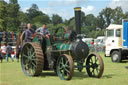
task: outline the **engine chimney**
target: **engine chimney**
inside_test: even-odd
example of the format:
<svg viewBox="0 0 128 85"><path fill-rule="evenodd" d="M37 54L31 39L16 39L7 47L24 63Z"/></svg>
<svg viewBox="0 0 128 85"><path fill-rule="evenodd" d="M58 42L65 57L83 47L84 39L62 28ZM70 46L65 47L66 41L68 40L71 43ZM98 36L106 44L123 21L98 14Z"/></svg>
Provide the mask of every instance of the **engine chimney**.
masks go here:
<svg viewBox="0 0 128 85"><path fill-rule="evenodd" d="M75 15L75 20L76 28L76 32L77 34L81 34L81 7L76 7L75 9L74 7Z"/></svg>

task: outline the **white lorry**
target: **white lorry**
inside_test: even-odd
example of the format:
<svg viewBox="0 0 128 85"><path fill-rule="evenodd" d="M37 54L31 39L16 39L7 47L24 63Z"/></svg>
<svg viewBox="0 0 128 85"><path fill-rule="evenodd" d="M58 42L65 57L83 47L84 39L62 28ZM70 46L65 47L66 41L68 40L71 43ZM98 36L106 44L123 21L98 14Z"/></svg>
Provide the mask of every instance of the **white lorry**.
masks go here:
<svg viewBox="0 0 128 85"><path fill-rule="evenodd" d="M121 60L128 59L128 20L123 20L123 24L121 25L112 24L107 27L106 29L106 33L105 48L105 56L111 56L112 62L121 62Z"/></svg>

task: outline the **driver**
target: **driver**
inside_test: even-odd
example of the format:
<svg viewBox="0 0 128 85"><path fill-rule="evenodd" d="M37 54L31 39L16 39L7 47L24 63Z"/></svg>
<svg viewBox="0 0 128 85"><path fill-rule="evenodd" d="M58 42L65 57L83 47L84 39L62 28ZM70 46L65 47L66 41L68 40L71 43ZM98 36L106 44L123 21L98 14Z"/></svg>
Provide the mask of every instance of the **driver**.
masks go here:
<svg viewBox="0 0 128 85"><path fill-rule="evenodd" d="M37 29L35 32L38 32L42 35L49 35L50 33L48 29L46 28L46 24L43 24L43 26Z"/></svg>

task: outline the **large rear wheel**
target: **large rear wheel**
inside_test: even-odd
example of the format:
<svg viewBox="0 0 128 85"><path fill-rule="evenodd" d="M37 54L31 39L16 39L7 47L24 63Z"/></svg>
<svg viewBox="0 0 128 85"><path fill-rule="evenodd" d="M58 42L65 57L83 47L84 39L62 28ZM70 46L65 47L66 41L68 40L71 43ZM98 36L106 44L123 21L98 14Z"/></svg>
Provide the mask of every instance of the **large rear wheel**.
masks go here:
<svg viewBox="0 0 128 85"><path fill-rule="evenodd" d="M42 50L39 44L37 43L32 43L28 42L24 44L22 49L21 56L21 63L22 69L25 75L30 76L36 76L40 75L40 74L42 71L44 63L44 58Z"/></svg>
<svg viewBox="0 0 128 85"><path fill-rule="evenodd" d="M56 67L56 71L61 80L71 80L72 77L74 72L74 64L71 56L70 56L66 54L62 55L61 55L57 61Z"/></svg>
<svg viewBox="0 0 128 85"><path fill-rule="evenodd" d="M100 78L102 76L104 69L104 64L102 59L101 56L94 54L90 54L87 59L86 64L86 69L89 76L92 77Z"/></svg>

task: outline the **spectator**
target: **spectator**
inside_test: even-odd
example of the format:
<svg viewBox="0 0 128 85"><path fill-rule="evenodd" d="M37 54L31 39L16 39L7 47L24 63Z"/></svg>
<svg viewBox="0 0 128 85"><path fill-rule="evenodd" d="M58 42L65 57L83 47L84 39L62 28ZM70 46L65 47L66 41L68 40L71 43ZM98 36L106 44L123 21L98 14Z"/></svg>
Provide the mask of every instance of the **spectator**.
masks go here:
<svg viewBox="0 0 128 85"><path fill-rule="evenodd" d="M31 42L32 40L32 36L34 33L31 28L31 24L27 24L27 28L25 32L25 42Z"/></svg>
<svg viewBox="0 0 128 85"><path fill-rule="evenodd" d="M1 64L3 59L2 55L1 50L2 52L1 48L1 44L0 47L0 56Z"/></svg>
<svg viewBox="0 0 128 85"><path fill-rule="evenodd" d="M20 32L17 38L16 51L16 57L18 63L19 61L19 55L21 51L21 41L20 40L21 34Z"/></svg>
<svg viewBox="0 0 128 85"><path fill-rule="evenodd" d="M1 50L1 54L3 59L5 59L6 53L6 44L4 43L2 43Z"/></svg>
<svg viewBox="0 0 128 85"><path fill-rule="evenodd" d="M94 40L92 40L91 43L92 47L94 44Z"/></svg>
<svg viewBox="0 0 128 85"><path fill-rule="evenodd" d="M42 35L46 35L50 34L49 30L46 28L46 24L43 24L43 26L37 29L36 32L38 32Z"/></svg>
<svg viewBox="0 0 128 85"><path fill-rule="evenodd" d="M11 55L12 51L12 47L9 45L8 44L6 52L7 58L7 63L9 60L9 56L11 59L13 63L13 59Z"/></svg>

